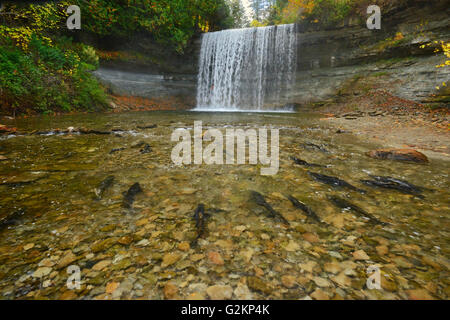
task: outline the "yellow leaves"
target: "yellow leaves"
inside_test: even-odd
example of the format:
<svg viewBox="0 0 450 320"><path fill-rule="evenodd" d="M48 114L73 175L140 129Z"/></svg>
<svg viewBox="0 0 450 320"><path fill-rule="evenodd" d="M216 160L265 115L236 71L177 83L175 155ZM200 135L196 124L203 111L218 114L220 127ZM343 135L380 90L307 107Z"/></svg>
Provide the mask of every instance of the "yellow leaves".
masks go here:
<svg viewBox="0 0 450 320"><path fill-rule="evenodd" d="M440 40L441 41L436 40L434 41L420 46L421 50L422 49L436 45L438 45L439 46L435 48L434 53L438 53L442 51L444 55L448 58L450 58L450 42L446 43L444 41ZM436 68L440 68L448 66L450 66L450 60L447 60L441 64L436 66ZM438 89L439 91L439 87L435 87Z"/></svg>
<svg viewBox="0 0 450 320"><path fill-rule="evenodd" d="M398 41L404 39L404 35L400 32L397 32L394 38L394 41Z"/></svg>
<svg viewBox="0 0 450 320"><path fill-rule="evenodd" d="M33 30L28 27L12 27L0 26L0 34L1 36L9 38L13 40L16 46L20 47L22 50L26 51L28 50L28 46L32 36L33 32Z"/></svg>

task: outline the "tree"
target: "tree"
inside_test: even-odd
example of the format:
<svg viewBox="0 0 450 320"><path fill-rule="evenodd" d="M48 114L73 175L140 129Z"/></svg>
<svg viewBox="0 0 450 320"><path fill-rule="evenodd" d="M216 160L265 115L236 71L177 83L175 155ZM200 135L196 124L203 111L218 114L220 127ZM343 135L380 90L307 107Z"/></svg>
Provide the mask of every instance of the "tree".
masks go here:
<svg viewBox="0 0 450 320"><path fill-rule="evenodd" d="M232 22L232 27L235 28L242 28L248 26L249 22L247 19L246 13L241 0L229 0L230 15Z"/></svg>

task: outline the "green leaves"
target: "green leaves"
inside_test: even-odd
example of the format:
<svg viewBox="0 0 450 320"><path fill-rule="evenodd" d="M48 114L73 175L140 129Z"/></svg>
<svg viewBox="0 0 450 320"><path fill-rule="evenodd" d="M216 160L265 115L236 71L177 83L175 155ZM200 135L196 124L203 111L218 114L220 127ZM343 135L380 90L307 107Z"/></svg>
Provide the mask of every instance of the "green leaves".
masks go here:
<svg viewBox="0 0 450 320"><path fill-rule="evenodd" d="M151 33L159 41L171 45L178 51L182 51L191 37L200 30L199 23L211 25L220 25L220 21L223 17L219 16L218 9L225 5L225 0L136 0L120 1L94 0L87 2L82 0L78 0L77 3L81 8L83 16L83 29L102 36L111 35L127 36L137 32L145 31Z"/></svg>

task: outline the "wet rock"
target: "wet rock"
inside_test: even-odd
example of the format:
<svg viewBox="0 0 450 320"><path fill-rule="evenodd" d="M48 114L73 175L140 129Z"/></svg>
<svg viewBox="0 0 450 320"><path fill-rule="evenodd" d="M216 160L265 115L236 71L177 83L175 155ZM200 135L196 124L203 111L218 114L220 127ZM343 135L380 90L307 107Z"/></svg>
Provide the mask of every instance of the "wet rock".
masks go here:
<svg viewBox="0 0 450 320"><path fill-rule="evenodd" d="M424 289L417 289L413 290L407 290L406 292L410 300L436 300Z"/></svg>
<svg viewBox="0 0 450 320"><path fill-rule="evenodd" d="M253 300L253 295L249 289L247 285L240 283L239 282L235 290L234 291L234 296L239 300Z"/></svg>
<svg viewBox="0 0 450 320"><path fill-rule="evenodd" d="M118 282L109 282L106 286L106 290L104 291L108 294L111 294L118 288L119 284Z"/></svg>
<svg viewBox="0 0 450 320"><path fill-rule="evenodd" d="M162 268L165 268L175 263L179 260L181 259L181 255L176 253L168 253L163 257L161 265Z"/></svg>
<svg viewBox="0 0 450 320"><path fill-rule="evenodd" d="M322 289L318 288L310 295L313 299L318 300L329 300L330 298Z"/></svg>
<svg viewBox="0 0 450 320"><path fill-rule="evenodd" d="M127 269L129 267L132 265L132 261L131 260L127 258L128 259L124 259L114 264L111 269L114 271Z"/></svg>
<svg viewBox="0 0 450 320"><path fill-rule="evenodd" d="M389 251L388 247L384 245L380 245L375 248L378 254L378 255L382 256L386 255Z"/></svg>
<svg viewBox="0 0 450 320"><path fill-rule="evenodd" d="M78 297L74 291L72 290L68 290L64 292L64 293L60 295L58 299L61 300L74 300Z"/></svg>
<svg viewBox="0 0 450 320"><path fill-rule="evenodd" d="M301 270L305 270L306 272L313 273L313 272L318 266L317 262L311 260L307 262L299 264L299 266Z"/></svg>
<svg viewBox="0 0 450 320"><path fill-rule="evenodd" d="M428 159L425 155L415 150L411 149L380 149L378 150L373 150L366 153L366 155L372 158L376 159L385 160L389 160L406 161L420 163L427 163Z"/></svg>
<svg viewBox="0 0 450 320"><path fill-rule="evenodd" d="M96 253L104 251L108 249L116 243L116 238L110 238L102 240L101 240L94 243L91 247L92 252Z"/></svg>
<svg viewBox="0 0 450 320"><path fill-rule="evenodd" d="M250 248L246 250L242 250L240 253L240 255L246 263L249 263L251 260L254 253L254 250L251 248Z"/></svg>
<svg viewBox="0 0 450 320"><path fill-rule="evenodd" d="M78 258L72 251L68 251L59 262L56 268L59 269L63 268L71 264L77 260L78 260Z"/></svg>
<svg viewBox="0 0 450 320"><path fill-rule="evenodd" d="M48 267L43 267L39 268L31 275L35 278L41 278L45 276L49 275L52 270L52 268Z"/></svg>
<svg viewBox="0 0 450 320"><path fill-rule="evenodd" d="M339 275L332 277L331 280L340 286L344 288L347 288L351 286L351 278L347 277L345 274L345 272L340 272Z"/></svg>
<svg viewBox="0 0 450 320"><path fill-rule="evenodd" d="M100 271L102 270L111 264L111 260L105 260L101 261L96 264L91 268L96 271Z"/></svg>
<svg viewBox="0 0 450 320"><path fill-rule="evenodd" d="M313 280L316 285L320 287L330 287L331 285L331 283L326 279L319 277L314 277Z"/></svg>
<svg viewBox="0 0 450 320"><path fill-rule="evenodd" d="M145 247L149 245L150 243L151 242L147 239L143 239L136 244L136 245L141 247Z"/></svg>
<svg viewBox="0 0 450 320"><path fill-rule="evenodd" d="M284 287L285 286L287 288L292 288L296 286L297 285L296 281L296 277L287 275L283 275L285 276L282 276L281 281Z"/></svg>
<svg viewBox="0 0 450 320"><path fill-rule="evenodd" d="M324 264L324 270L329 273L337 274L342 269L339 263L334 261L333 262L327 263Z"/></svg>
<svg viewBox="0 0 450 320"><path fill-rule="evenodd" d="M305 240L311 243L315 243L320 242L320 241L319 237L315 234L311 233L306 233L302 235Z"/></svg>
<svg viewBox="0 0 450 320"><path fill-rule="evenodd" d="M183 242L178 245L178 249L182 251L188 251L190 250L190 246L188 242Z"/></svg>
<svg viewBox="0 0 450 320"><path fill-rule="evenodd" d="M300 249L300 245L294 241L292 240L285 246L285 250L290 252L294 252L299 250Z"/></svg>
<svg viewBox="0 0 450 320"><path fill-rule="evenodd" d="M191 261L196 262L204 258L206 256L203 254L193 254L190 258Z"/></svg>
<svg viewBox="0 0 450 320"><path fill-rule="evenodd" d="M30 243L28 244L27 244L23 246L23 250L27 251L28 250L32 249L35 245L34 243Z"/></svg>
<svg viewBox="0 0 450 320"><path fill-rule="evenodd" d="M120 244L124 245L128 245L132 243L133 242L133 238L129 236L124 236L120 238L116 241Z"/></svg>
<svg viewBox="0 0 450 320"><path fill-rule="evenodd" d="M249 288L255 291L263 293L268 295L269 294L272 292L272 289L267 283L257 277L251 276L247 278L247 284Z"/></svg>
<svg viewBox="0 0 450 320"><path fill-rule="evenodd" d="M48 258L44 259L37 265L40 267L52 267L56 264L55 263L52 259Z"/></svg>
<svg viewBox="0 0 450 320"><path fill-rule="evenodd" d="M208 253L208 258L211 263L217 265L224 265L224 263L223 259L219 253L215 251L212 251Z"/></svg>
<svg viewBox="0 0 450 320"><path fill-rule="evenodd" d="M412 268L413 266L413 264L412 264L403 257L399 256L397 256L392 259L392 260L398 267L403 268Z"/></svg>
<svg viewBox="0 0 450 320"><path fill-rule="evenodd" d="M369 260L370 258L366 253L366 252L362 250L358 250L358 251L353 252L353 256L355 260Z"/></svg>
<svg viewBox="0 0 450 320"><path fill-rule="evenodd" d="M167 299L169 300L177 298L178 288L173 282L167 282L164 287L163 291L165 299Z"/></svg>
<svg viewBox="0 0 450 320"><path fill-rule="evenodd" d="M217 285L206 288L206 292L207 294L211 300L227 300L231 299L233 292L233 290L231 286L225 285Z"/></svg>

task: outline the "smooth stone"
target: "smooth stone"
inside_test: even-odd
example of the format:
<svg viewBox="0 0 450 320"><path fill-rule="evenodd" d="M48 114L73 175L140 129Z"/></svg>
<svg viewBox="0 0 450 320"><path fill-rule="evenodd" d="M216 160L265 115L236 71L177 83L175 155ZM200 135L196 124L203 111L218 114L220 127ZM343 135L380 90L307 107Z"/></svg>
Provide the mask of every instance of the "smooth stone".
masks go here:
<svg viewBox="0 0 450 320"><path fill-rule="evenodd" d="M207 288L206 291L211 300L227 300L231 299L233 292L233 290L231 286L225 285L216 285Z"/></svg>

